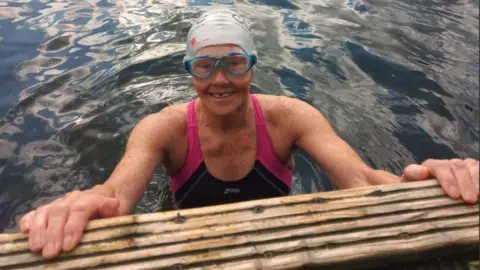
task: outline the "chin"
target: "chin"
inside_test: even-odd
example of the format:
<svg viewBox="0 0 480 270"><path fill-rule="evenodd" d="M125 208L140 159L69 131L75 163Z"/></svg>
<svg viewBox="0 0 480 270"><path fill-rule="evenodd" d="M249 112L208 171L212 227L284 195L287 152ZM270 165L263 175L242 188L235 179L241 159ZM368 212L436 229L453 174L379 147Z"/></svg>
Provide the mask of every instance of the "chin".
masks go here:
<svg viewBox="0 0 480 270"><path fill-rule="evenodd" d="M240 106L240 104L238 104L238 102L235 103L227 105L223 105L219 106L218 104L208 104L209 109L213 112L212 113L218 116L227 116L237 111Z"/></svg>

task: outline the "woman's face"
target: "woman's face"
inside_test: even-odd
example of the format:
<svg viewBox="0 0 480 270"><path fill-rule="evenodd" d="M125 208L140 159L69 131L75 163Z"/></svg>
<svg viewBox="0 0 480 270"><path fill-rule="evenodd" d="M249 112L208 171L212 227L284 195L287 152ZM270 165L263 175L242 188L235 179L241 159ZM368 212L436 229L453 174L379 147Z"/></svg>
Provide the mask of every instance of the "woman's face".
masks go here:
<svg viewBox="0 0 480 270"><path fill-rule="evenodd" d="M234 76L225 71L222 67L218 67L209 77L204 79L195 77L193 77L193 84L202 103L206 107L216 115L227 115L234 112L246 102L249 100L250 86L253 76L253 71L251 70L241 75ZM206 55L220 58L221 57L229 53L243 53L244 51L239 47L235 45L225 44L205 47L198 51L197 56ZM230 94L222 97L214 96L217 94Z"/></svg>

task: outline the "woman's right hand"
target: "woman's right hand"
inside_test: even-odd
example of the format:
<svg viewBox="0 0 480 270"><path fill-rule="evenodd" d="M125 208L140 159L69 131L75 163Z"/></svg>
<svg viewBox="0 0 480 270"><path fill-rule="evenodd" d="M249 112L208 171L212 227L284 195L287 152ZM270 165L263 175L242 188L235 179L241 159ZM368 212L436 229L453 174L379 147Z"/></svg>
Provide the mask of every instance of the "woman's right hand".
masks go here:
<svg viewBox="0 0 480 270"><path fill-rule="evenodd" d="M21 232L28 234L29 247L34 252L42 251L43 258L50 259L56 256L62 251L69 251L76 247L80 241L89 220L97 218L102 218L111 217L119 215L119 211L120 201L116 198L109 197L93 190L88 190L84 191L74 191L50 203L30 212L20 219L19 224Z"/></svg>
<svg viewBox="0 0 480 270"><path fill-rule="evenodd" d="M62 251L70 251L78 245L89 220L97 218L103 218L126 215L135 210L135 206L141 198L156 169L163 161L172 143L176 141L180 134L185 133L186 121L186 105L177 105L163 109L157 113L146 117L138 123L129 136L124 156L110 176L104 183L85 191L75 191L27 214L19 222L20 231L28 235L30 249L34 252L42 251L43 257L49 259L55 257Z"/></svg>

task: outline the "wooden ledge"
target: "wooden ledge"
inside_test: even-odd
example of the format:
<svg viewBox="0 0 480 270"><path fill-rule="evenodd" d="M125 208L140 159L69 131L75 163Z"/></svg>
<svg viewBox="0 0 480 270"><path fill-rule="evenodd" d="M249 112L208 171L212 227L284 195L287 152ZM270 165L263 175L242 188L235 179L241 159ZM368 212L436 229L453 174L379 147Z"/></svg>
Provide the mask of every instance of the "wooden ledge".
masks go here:
<svg viewBox="0 0 480 270"><path fill-rule="evenodd" d="M448 198L435 180L424 181L378 186L284 197L193 209L134 215L90 221L79 247L50 261L45 260L38 254L29 252L26 236L22 234L0 234L0 269L123 269L127 270L172 268L181 269L293 269L310 266L327 269L365 267L412 261L444 255L479 251L479 206Z"/></svg>

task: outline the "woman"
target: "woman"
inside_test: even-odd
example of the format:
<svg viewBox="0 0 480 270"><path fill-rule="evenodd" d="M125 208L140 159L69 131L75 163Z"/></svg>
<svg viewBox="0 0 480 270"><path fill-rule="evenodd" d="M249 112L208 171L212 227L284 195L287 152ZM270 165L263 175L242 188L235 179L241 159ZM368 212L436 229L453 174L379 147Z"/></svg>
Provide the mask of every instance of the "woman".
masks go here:
<svg viewBox="0 0 480 270"><path fill-rule="evenodd" d="M318 110L299 100L280 96L250 95L250 89L256 57L255 46L248 27L236 13L228 10L213 10L202 15L189 31L184 62L186 68L193 76L192 81L199 98L185 104L171 106L140 121L131 133L125 155L106 182L87 191L74 191L59 199L25 215L20 221L21 231L29 234L29 244L32 251L42 251L44 258L53 258L62 250L71 251L79 242L89 219L131 214L141 197L157 166L161 165L170 177L170 182L175 201L181 208L202 206L287 195L290 191L292 180L292 153L297 146L311 156L339 189L424 179L435 177L450 197L474 203L478 200L479 171L478 160L427 160L421 165L409 165L401 177L379 170L370 169L353 150L336 135L327 121Z"/></svg>

